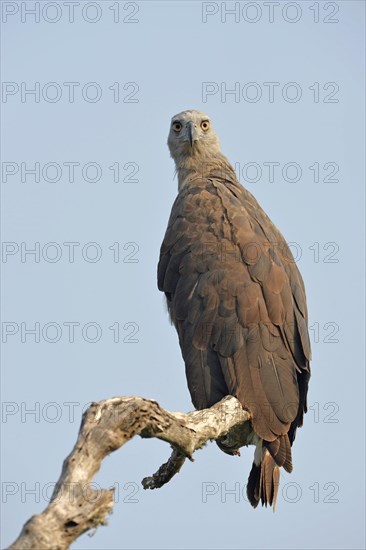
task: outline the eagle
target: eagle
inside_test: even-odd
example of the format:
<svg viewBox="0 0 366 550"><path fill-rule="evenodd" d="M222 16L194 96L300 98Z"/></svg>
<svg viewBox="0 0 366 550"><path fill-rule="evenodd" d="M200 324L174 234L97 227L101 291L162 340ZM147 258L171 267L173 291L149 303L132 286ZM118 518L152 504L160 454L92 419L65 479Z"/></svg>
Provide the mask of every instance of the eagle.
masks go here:
<svg viewBox="0 0 366 550"><path fill-rule="evenodd" d="M220 144L209 117L198 110L186 110L172 117L167 146L175 163L178 180L178 194L173 205L160 252L158 267L158 287L165 295L170 318L177 331L189 390L194 407L199 410L210 407L229 395L237 398L251 417L243 444L255 444L254 458L247 485L247 497L252 506L265 505L275 506L279 486L280 468L292 472L292 447L298 427L302 426L304 413L306 413L311 353L308 329L308 317L304 284L290 249L284 238L249 191L240 184L230 163L221 152ZM239 453L223 438L217 442L221 450L232 455Z"/></svg>

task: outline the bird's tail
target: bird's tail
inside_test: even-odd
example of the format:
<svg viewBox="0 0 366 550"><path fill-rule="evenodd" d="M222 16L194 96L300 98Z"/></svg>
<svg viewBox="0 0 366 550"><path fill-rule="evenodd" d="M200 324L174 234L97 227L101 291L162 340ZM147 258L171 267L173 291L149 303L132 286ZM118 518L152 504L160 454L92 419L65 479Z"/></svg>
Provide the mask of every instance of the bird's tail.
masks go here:
<svg viewBox="0 0 366 550"><path fill-rule="evenodd" d="M270 505L275 509L279 483L280 469L275 462L267 450L265 450L265 455L258 467L254 461L252 467L249 477L247 487L247 495L250 502L253 507L256 508L260 500L264 506Z"/></svg>
<svg viewBox="0 0 366 550"><path fill-rule="evenodd" d="M292 471L291 448L287 434L272 442L263 441L259 451L261 456L256 452L255 457L249 477L247 487L247 496L252 506L256 508L259 502L266 506L273 506L273 511L275 508L279 486L280 472L281 465L288 472Z"/></svg>

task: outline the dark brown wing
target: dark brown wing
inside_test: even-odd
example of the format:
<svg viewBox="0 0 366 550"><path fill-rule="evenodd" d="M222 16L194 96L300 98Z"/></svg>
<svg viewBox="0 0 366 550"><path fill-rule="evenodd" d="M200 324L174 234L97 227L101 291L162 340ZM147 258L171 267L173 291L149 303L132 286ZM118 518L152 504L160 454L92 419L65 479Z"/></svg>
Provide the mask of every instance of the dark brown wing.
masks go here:
<svg viewBox="0 0 366 550"><path fill-rule="evenodd" d="M199 409L209 407L226 395L235 395L252 414L254 431L267 442L273 442L286 433L292 442L306 406L307 385L310 374L309 368L310 350L307 326L307 310L303 281L284 238L268 218L251 194L235 182L211 178L188 183L179 194L174 204L161 250L158 271L158 287L166 294L171 317L176 327L185 364L188 384L194 406ZM268 449L272 455L279 452L274 442Z"/></svg>

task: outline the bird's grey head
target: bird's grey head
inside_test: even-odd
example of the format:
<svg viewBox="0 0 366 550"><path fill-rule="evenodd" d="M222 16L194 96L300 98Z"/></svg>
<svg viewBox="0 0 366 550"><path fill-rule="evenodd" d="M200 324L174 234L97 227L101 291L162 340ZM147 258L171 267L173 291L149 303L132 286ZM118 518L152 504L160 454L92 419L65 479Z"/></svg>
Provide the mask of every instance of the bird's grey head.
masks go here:
<svg viewBox="0 0 366 550"><path fill-rule="evenodd" d="M171 121L171 125L168 140L168 147L178 169L189 158L215 157L220 151L220 145L209 118L206 114L196 110L186 110L174 116Z"/></svg>

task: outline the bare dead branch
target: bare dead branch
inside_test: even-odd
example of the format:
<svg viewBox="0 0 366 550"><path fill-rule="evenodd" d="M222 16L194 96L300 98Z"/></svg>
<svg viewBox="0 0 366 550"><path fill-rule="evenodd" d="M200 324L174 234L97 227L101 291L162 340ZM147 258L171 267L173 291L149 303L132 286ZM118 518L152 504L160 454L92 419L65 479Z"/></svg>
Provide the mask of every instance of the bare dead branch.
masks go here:
<svg viewBox="0 0 366 550"><path fill-rule="evenodd" d="M24 526L17 540L7 550L65 550L83 533L100 525L106 525L114 503L114 489L95 490L90 485L105 457L122 446L136 435L146 438L155 437L170 443L173 449L171 457L153 476L145 478L142 482L144 488L159 488L169 481L181 468L186 458L192 459L193 453L204 446L210 440L216 440L227 435L231 445L236 442L238 448L242 443L235 435L238 431L236 427L248 421L251 417L242 407L235 397L227 397L209 409L187 413L169 412L161 408L157 402L139 397L118 397L92 404L84 414L76 443L70 455L65 459L60 477L55 487L50 503L42 513L31 517Z"/></svg>

